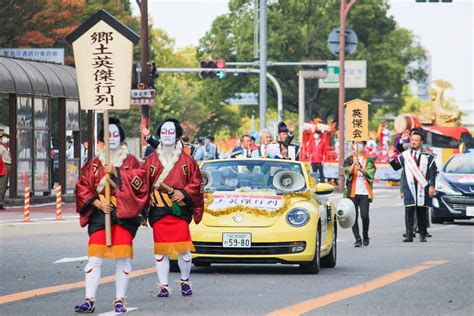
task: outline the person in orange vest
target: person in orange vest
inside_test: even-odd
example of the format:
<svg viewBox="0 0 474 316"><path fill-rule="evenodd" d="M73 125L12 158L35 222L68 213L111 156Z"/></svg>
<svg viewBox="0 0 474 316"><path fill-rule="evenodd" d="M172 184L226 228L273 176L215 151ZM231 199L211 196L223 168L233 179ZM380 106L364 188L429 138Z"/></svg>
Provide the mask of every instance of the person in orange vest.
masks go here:
<svg viewBox="0 0 474 316"><path fill-rule="evenodd" d="M373 182L376 170L375 161L373 157L368 156L364 149L365 149L366 142L364 141L359 143L354 144L355 153L346 158L343 165L346 178L346 183L343 197L349 198L353 201L356 211L356 219L352 229L355 239L354 247L369 246L369 225L370 221L369 216L369 208L370 204L373 200ZM360 235L358 220L359 213L362 221L363 233L363 242Z"/></svg>

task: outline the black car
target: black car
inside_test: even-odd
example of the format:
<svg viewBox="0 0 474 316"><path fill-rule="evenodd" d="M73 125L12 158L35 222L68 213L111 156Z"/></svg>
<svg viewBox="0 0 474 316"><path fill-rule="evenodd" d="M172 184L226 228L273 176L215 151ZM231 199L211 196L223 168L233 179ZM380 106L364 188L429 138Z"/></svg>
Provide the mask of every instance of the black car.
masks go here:
<svg viewBox="0 0 474 316"><path fill-rule="evenodd" d="M436 194L433 200L433 207L431 215L431 222L435 224L440 224L446 221L452 222L456 219L467 219L474 218L474 153L454 154L446 163L441 170L436 181Z"/></svg>

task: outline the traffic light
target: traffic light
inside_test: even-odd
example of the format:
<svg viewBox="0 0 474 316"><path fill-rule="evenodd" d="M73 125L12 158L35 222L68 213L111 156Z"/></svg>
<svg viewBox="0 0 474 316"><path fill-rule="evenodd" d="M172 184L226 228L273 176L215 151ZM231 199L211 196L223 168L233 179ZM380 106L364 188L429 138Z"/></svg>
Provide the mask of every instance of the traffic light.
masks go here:
<svg viewBox="0 0 474 316"><path fill-rule="evenodd" d="M159 78L159 73L157 70L156 63L154 62L153 61L150 65L148 62L149 72L149 77L148 84L148 88L157 90L156 89L155 81Z"/></svg>
<svg viewBox="0 0 474 316"><path fill-rule="evenodd" d="M200 71L199 75L201 79L213 78L217 78L222 79L225 77L225 72L222 70L212 70L206 71L208 70L203 70L201 71ZM203 60L204 61L200 61L200 68L220 69L224 69L225 67L225 61L223 60L217 60L215 61L211 60L207 61Z"/></svg>

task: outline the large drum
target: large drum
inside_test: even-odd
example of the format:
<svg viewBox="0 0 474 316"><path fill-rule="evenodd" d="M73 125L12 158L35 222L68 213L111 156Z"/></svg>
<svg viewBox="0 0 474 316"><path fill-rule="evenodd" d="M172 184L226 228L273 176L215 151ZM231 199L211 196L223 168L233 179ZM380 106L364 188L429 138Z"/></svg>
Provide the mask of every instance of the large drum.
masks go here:
<svg viewBox="0 0 474 316"><path fill-rule="evenodd" d="M413 114L404 114L396 117L394 121L394 127L397 133L403 133L406 129L410 129L422 126L417 116Z"/></svg>

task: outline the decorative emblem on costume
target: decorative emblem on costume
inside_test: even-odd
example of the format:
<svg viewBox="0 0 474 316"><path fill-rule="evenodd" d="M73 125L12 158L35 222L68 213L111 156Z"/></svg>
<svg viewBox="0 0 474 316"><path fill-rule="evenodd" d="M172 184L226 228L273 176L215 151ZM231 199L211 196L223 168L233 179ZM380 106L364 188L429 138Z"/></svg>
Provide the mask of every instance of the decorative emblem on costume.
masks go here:
<svg viewBox="0 0 474 316"><path fill-rule="evenodd" d="M143 183L143 181L137 176L136 176L132 179L131 183L132 187L136 190L138 191Z"/></svg>
<svg viewBox="0 0 474 316"><path fill-rule="evenodd" d="M188 170L187 165L183 165L182 168L184 175L187 176L188 174Z"/></svg>
<svg viewBox="0 0 474 316"><path fill-rule="evenodd" d="M236 223L241 223L243 220L244 219L242 214L240 213L236 213L233 217L233 221Z"/></svg>
<svg viewBox="0 0 474 316"><path fill-rule="evenodd" d="M154 176L156 168L154 165L151 165L150 168L150 172L152 176Z"/></svg>
<svg viewBox="0 0 474 316"><path fill-rule="evenodd" d="M97 164L93 164L93 167L92 165L94 176L96 176L98 172L98 165Z"/></svg>

